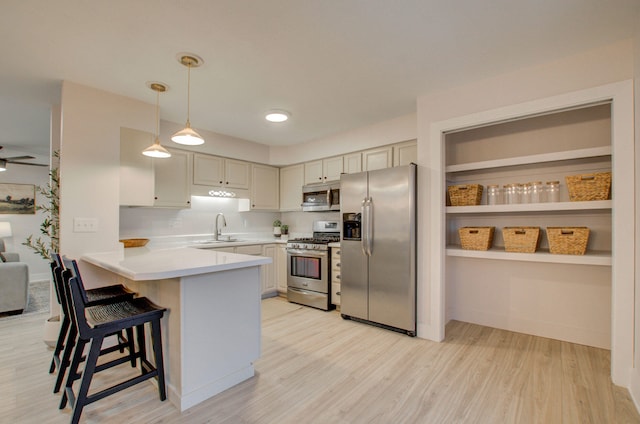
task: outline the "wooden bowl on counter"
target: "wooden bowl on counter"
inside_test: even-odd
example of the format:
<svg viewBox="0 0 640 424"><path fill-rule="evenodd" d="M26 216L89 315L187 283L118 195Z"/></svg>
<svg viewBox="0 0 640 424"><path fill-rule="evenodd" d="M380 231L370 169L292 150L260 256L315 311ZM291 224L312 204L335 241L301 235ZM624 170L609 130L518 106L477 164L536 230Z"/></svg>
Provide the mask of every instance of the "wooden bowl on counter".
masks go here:
<svg viewBox="0 0 640 424"><path fill-rule="evenodd" d="M126 239L118 240L123 243L125 248L140 247L142 247L146 245L149 241L149 239L143 238L136 238L132 239Z"/></svg>

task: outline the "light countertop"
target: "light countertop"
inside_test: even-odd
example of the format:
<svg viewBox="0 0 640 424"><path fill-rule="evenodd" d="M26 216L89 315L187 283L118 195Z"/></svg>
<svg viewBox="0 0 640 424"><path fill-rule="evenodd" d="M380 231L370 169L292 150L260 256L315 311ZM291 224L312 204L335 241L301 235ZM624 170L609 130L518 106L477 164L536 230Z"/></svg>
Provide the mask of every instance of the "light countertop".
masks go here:
<svg viewBox="0 0 640 424"><path fill-rule="evenodd" d="M201 249L189 247L181 247L162 249L152 249L145 247L139 247L110 252L86 254L81 257L82 260L115 273L126 278L136 281L165 279L217 272L263 265L271 263L271 258L266 257L222 252L209 249ZM228 243L217 243L216 246L222 247ZM238 245L237 241L227 245Z"/></svg>

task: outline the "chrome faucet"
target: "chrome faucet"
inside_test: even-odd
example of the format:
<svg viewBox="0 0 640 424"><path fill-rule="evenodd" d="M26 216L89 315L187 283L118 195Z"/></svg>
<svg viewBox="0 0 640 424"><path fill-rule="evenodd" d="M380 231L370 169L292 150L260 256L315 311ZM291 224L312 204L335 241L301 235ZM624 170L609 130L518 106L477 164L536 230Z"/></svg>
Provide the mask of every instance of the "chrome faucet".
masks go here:
<svg viewBox="0 0 640 424"><path fill-rule="evenodd" d="M221 235L221 228L219 228L218 221L219 223L219 218L222 217L222 226L225 227L227 226L226 220L223 214L224 213L219 213L216 215L215 222L215 229L214 240L219 240L219 236Z"/></svg>

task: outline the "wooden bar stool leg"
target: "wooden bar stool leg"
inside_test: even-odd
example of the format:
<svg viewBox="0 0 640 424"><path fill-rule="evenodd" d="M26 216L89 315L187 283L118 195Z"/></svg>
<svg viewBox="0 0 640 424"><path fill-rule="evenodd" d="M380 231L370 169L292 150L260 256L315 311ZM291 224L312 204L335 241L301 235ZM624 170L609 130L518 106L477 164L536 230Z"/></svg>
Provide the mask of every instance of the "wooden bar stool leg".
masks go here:
<svg viewBox="0 0 640 424"><path fill-rule="evenodd" d="M64 349L65 343L70 324L70 319L64 314L63 317L60 329L59 335L53 355L49 371L50 374L54 372L56 368L56 357L58 360L58 364L60 364L60 355Z"/></svg>
<svg viewBox="0 0 640 424"><path fill-rule="evenodd" d="M87 403L87 397L89 388L101 349L103 338L101 337L96 337L90 341L90 350L85 362L85 366L82 375L81 384L78 393L78 395L74 402L71 423L76 424L79 422L80 416L84 407ZM65 389L71 391L73 387L68 387Z"/></svg>
<svg viewBox="0 0 640 424"><path fill-rule="evenodd" d="M78 335L77 332L77 328L73 325L71 325L69 331L62 356L60 361L60 365L58 371L58 376L57 376L53 392L57 394L60 390L64 381L65 374L70 365L71 359L74 349Z"/></svg>
<svg viewBox="0 0 640 424"><path fill-rule="evenodd" d="M131 356L131 365L134 369L136 365L135 348L134 332L132 327L126 329L127 344L128 344L129 353Z"/></svg>
<svg viewBox="0 0 640 424"><path fill-rule="evenodd" d="M160 400L163 401L166 399L166 392L163 359L162 342L160 320L153 320L151 323L152 335L151 333L154 353L155 366L157 371L158 384Z"/></svg>
<svg viewBox="0 0 640 424"><path fill-rule="evenodd" d="M146 340L145 333L144 324L136 325L136 330L138 349L138 357L141 358L141 367L143 367L143 361L147 359L146 346ZM132 359L135 361L135 358Z"/></svg>
<svg viewBox="0 0 640 424"><path fill-rule="evenodd" d="M78 373L79 364L82 362L82 358L84 349L87 343L88 342L80 338L79 338L75 344L73 358L70 365L68 370L66 383L63 392L60 404L58 409L64 409L66 405L69 398L69 393L72 389L73 382L77 379L76 377Z"/></svg>

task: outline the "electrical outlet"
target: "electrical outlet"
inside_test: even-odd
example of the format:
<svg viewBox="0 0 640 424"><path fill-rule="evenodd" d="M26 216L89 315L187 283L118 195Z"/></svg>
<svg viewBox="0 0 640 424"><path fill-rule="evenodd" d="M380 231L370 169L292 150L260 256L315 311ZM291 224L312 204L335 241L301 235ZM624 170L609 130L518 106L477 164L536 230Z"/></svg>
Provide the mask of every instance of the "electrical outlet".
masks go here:
<svg viewBox="0 0 640 424"><path fill-rule="evenodd" d="M98 226L98 218L74 218L74 232L78 233L83 232L97 232Z"/></svg>

